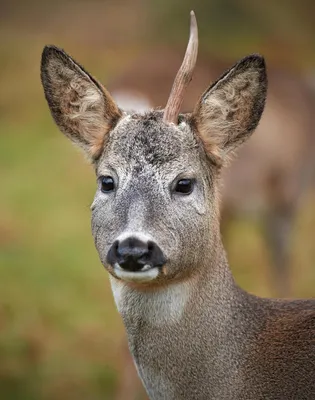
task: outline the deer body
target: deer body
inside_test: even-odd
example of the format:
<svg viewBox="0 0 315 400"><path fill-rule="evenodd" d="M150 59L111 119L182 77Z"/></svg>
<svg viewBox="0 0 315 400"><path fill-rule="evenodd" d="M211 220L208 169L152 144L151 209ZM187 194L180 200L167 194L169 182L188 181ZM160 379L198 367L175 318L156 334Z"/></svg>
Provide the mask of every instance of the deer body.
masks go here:
<svg viewBox="0 0 315 400"><path fill-rule="evenodd" d="M77 63L63 51L52 46L45 48L42 57L42 80L46 97L55 121L63 132L87 153L95 169L98 185L92 207L92 232L101 262L109 273L115 301L126 326L130 349L140 376L151 399L283 399L313 399L315 395L315 302L310 300L288 302L257 298L244 292L234 283L220 238L219 207L219 189L222 170L230 154L248 138L256 127L263 111L267 85L264 59L257 55L248 56L236 64L204 92L191 114L179 114L183 91L190 79L196 58L197 26L192 13L190 40L184 62L176 78L166 109L142 114L129 114L119 109L108 92Z"/></svg>
<svg viewBox="0 0 315 400"><path fill-rule="evenodd" d="M151 293L135 291L122 283L112 279L112 285L116 303L126 326L130 348L139 374L150 398L155 400L166 399L216 399L229 400L242 399L247 400L270 399L314 399L315 383L314 354L315 350L314 335L314 303L263 300L247 294L235 285L229 271L225 257L216 261L219 269L210 281L206 268L198 281L181 284Z"/></svg>

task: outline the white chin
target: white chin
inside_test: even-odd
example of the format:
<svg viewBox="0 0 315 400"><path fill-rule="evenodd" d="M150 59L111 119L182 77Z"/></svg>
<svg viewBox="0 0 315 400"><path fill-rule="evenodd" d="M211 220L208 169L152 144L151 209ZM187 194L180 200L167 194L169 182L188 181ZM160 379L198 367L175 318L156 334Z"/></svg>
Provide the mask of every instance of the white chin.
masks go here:
<svg viewBox="0 0 315 400"><path fill-rule="evenodd" d="M116 276L122 280L126 281L131 282L143 283L151 281L157 278L159 273L159 272L158 268L153 268L148 265L145 265L143 269L140 271L135 272L133 271L127 271L123 269L116 263L114 267L114 272Z"/></svg>

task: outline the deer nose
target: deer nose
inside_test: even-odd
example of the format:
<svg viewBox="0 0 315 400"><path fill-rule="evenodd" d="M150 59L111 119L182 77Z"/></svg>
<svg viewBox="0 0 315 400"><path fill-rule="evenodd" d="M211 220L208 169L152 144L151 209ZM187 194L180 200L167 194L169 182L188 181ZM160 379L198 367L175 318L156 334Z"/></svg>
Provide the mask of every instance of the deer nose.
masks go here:
<svg viewBox="0 0 315 400"><path fill-rule="evenodd" d="M134 237L130 237L120 241L115 241L111 247L107 255L107 262L113 266L117 263L124 270L133 272L140 271L146 267L145 269L162 266L166 261L162 251L158 245L152 241L145 242Z"/></svg>

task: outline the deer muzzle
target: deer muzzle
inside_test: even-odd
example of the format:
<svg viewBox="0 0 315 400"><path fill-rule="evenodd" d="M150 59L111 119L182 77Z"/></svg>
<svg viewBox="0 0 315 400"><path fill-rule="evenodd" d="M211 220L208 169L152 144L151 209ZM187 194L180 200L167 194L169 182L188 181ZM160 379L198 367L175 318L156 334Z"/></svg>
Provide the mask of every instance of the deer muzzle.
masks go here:
<svg viewBox="0 0 315 400"><path fill-rule="evenodd" d="M107 256L107 261L113 268L115 275L119 278L123 280L139 282L145 282L155 279L159 274L160 270L166 262L166 258L158 245L154 241L150 240L141 239L134 236L124 238L123 240L116 240L109 249Z"/></svg>

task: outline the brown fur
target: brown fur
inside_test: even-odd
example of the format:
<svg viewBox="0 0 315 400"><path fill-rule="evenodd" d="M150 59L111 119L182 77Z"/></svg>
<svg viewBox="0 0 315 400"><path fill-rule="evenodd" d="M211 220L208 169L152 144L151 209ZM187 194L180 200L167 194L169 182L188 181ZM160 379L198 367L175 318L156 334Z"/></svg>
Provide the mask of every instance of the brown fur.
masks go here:
<svg viewBox="0 0 315 400"><path fill-rule="evenodd" d="M263 59L257 58L251 68L247 68L248 59L244 64L240 63L225 74L203 94L197 105L193 114L196 122L197 131L201 138L207 151L214 156L216 160L221 159L221 162L228 160L226 156L243 142L257 126L262 111L264 107L264 101L262 101L261 91L266 91L267 87L266 82L265 67ZM260 87L259 97L257 94L257 87Z"/></svg>
<svg viewBox="0 0 315 400"><path fill-rule="evenodd" d="M269 382L269 389L261 387L267 399L271 391L281 393L281 398L286 399L304 399L313 398L315 387L315 361L313 355L315 348L315 332L314 334L315 321L314 304L310 303L309 308L305 307L306 303L297 303L295 308L290 303L283 304L284 310L279 314L279 310L273 314L269 315L263 328L258 334L254 347L251 352L247 367L253 370L264 382ZM275 378L275 374L281 374L281 380L287 383L280 389L278 383ZM289 367L294 362L295 368Z"/></svg>
<svg viewBox="0 0 315 400"><path fill-rule="evenodd" d="M74 141L83 147L90 159L94 160L98 158L104 147L105 138L109 131L113 128L121 113L107 91L90 76L81 66L68 56L61 50L51 46L45 48L43 53L42 70L42 80L45 88L46 98L50 105L52 114L57 124L64 133Z"/></svg>

